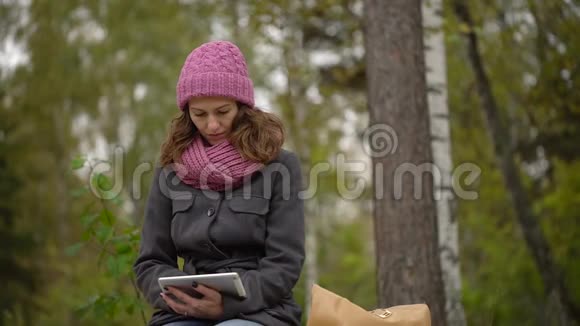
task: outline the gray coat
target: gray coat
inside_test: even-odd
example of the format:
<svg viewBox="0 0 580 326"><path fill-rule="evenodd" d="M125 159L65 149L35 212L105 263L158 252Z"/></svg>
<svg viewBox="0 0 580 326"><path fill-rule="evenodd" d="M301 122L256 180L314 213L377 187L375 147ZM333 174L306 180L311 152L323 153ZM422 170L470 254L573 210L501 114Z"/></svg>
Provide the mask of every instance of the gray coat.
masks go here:
<svg viewBox="0 0 580 326"><path fill-rule="evenodd" d="M156 310L149 325L161 325L171 321L187 319L172 311L161 298L157 281L158 277L225 272L238 272L247 291L247 298L243 300L223 294L224 319L240 318L255 321L268 326L300 324L301 310L292 297L292 290L300 275L304 258L304 216L303 203L298 194L302 187L300 165L296 155L283 149L277 159L271 162L245 182L243 186L232 191L220 192L196 189L181 182L170 167L156 168L147 202L139 255L134 265L138 287L149 302ZM178 268L177 256L184 257L183 271Z"/></svg>

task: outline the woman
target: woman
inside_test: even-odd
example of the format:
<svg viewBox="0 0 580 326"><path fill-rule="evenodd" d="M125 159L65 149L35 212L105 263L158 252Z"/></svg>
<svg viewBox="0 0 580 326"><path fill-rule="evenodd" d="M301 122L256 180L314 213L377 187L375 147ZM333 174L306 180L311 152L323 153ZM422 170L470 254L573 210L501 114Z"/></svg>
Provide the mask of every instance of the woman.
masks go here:
<svg viewBox="0 0 580 326"><path fill-rule="evenodd" d="M303 203L298 194L301 188L301 171L296 155L281 148L284 140L283 126L278 118L254 107L253 84L248 75L245 59L238 47L228 41L215 41L201 45L189 54L181 71L177 85L177 103L182 112L173 122L167 139L161 149L160 166L156 168L146 207L139 255L134 265L138 287L156 310L149 325L193 326L204 325L300 325L301 310L292 297L292 290L298 280L304 259L304 220ZM170 295L163 294L157 283L158 277L213 273L238 272L248 295L245 300L230 296L199 284L194 289L204 297L197 298L169 286ZM182 257L184 261L182 271L178 268L177 257Z"/></svg>

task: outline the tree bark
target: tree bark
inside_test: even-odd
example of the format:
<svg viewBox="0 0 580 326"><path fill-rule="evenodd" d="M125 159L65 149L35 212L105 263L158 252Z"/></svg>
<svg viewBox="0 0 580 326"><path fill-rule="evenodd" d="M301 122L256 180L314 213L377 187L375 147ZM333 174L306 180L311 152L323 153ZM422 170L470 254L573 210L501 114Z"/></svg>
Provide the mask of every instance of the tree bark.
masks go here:
<svg viewBox="0 0 580 326"><path fill-rule="evenodd" d="M364 7L366 71L368 84L368 104L371 126L375 127L383 123L394 129L398 143L397 150L386 156L373 155L375 202L374 208L375 238L379 305L383 307L424 302L430 306L433 325L446 325L445 310L445 301L439 256L436 208L433 198L433 179L429 173L420 175L420 189L413 189L414 179L407 174L399 181L395 180L397 168L406 163L419 166L423 163L432 161L429 128L429 114L427 104L421 8L421 0L365 0ZM395 182L402 182L401 198L394 196L392 190ZM384 173L378 174L376 168L384 168ZM422 196L413 196L414 192L419 190ZM385 197L377 198L377 193L384 193ZM377 175L383 175L377 181Z"/></svg>
<svg viewBox="0 0 580 326"><path fill-rule="evenodd" d="M571 320L580 321L580 311L573 303L569 294L562 281L562 273L554 261L552 253L537 218L531 209L532 205L525 190L516 165L513 150L510 146L507 130L500 118L497 103L492 91L489 79L484 69L481 55L480 55L477 35L474 31L474 24L468 8L464 2L455 0L453 6L456 15L468 28L466 35L469 61L474 73L477 90L488 129L494 148L497 163L501 172L516 214L517 219L523 234L524 238L542 278L547 296L556 298L556 305L561 312L561 325L568 325Z"/></svg>
<svg viewBox="0 0 580 326"><path fill-rule="evenodd" d="M455 200L451 185L452 163L449 114L447 96L446 57L444 38L442 27L442 0L423 1L423 13L425 36L425 58L427 71L428 103L430 119L431 141L434 163L441 174L441 178L434 179L434 185L437 210L439 245L439 251L446 302L445 307L447 322L449 326L465 326L466 322L464 310L461 299L461 277L459 259L458 225L454 210Z"/></svg>
<svg viewBox="0 0 580 326"><path fill-rule="evenodd" d="M287 92L288 102L292 103L294 132L288 135L300 160L303 174L303 180L307 180L310 169L308 162L311 150L307 140L310 136L308 129L304 128L307 124L307 112L308 104L306 100L306 89L308 84L300 67L307 61L307 54L304 47L303 32L303 26L294 16L287 16L284 24L293 32L288 34L282 45L283 51L283 58L287 72ZM305 247L306 255L304 265L305 289L305 313L306 319L310 312L311 302L311 289L318 279L318 243L316 235L318 217L315 212L317 204L313 198L305 202L305 215L309 217L305 222ZM288 12L299 12L303 4L299 1L291 1L286 4Z"/></svg>

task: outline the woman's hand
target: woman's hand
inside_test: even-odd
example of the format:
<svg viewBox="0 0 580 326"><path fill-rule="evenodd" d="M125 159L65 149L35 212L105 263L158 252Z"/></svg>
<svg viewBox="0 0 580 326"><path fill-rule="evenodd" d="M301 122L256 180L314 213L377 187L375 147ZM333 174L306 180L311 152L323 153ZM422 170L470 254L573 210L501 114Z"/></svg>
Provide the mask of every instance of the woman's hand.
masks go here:
<svg viewBox="0 0 580 326"><path fill-rule="evenodd" d="M198 318L217 320L223 315L223 303L221 294L217 291L203 285L199 284L194 289L203 295L203 298L198 299L191 296L175 287L168 287L167 290L177 298L180 302L167 295L162 292L161 296L165 301L169 307L177 313Z"/></svg>

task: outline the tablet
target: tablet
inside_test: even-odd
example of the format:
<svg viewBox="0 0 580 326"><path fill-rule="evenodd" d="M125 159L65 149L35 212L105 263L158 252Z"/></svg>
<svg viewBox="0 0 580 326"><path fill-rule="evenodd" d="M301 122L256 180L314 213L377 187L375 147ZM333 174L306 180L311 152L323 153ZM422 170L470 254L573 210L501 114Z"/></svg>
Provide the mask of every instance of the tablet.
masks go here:
<svg viewBox="0 0 580 326"><path fill-rule="evenodd" d="M195 282L214 289L220 292L244 298L246 297L246 291L237 272L230 272L228 273L202 274L181 276L163 277L158 278L158 283L161 289L165 292L164 288L168 286L172 286L186 289L190 289L194 291L192 287L192 283ZM194 292L193 294L188 291L189 294L198 297Z"/></svg>

